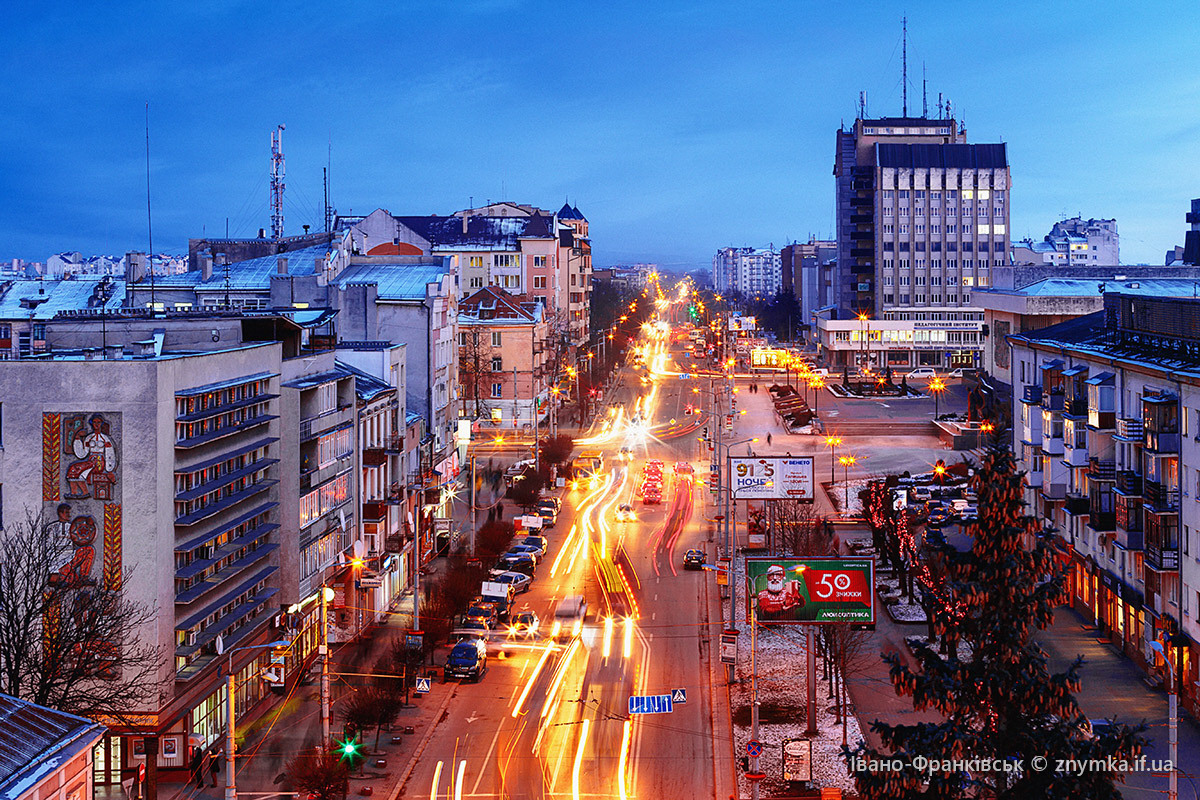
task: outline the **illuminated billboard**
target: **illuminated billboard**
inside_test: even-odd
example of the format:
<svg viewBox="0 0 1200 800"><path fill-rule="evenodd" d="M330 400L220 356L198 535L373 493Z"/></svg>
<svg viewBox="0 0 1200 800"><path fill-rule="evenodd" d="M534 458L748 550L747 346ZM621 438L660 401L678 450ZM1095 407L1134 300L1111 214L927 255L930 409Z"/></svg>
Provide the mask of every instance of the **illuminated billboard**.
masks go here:
<svg viewBox="0 0 1200 800"><path fill-rule="evenodd" d="M875 620L873 596L874 578L874 560L870 558L788 558L757 557L746 559L748 589L747 600L760 622L873 624Z"/></svg>

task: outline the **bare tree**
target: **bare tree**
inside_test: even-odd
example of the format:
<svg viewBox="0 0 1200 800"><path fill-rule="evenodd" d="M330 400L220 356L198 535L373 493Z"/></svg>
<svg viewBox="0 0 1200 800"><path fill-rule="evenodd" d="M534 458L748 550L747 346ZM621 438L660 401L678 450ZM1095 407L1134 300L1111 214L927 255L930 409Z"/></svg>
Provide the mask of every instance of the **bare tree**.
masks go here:
<svg viewBox="0 0 1200 800"><path fill-rule="evenodd" d="M849 623L838 623L821 627L821 633L826 651L833 669L830 683L831 689L836 696L836 719L842 725L843 745L847 745L847 718L849 711L847 681L850 676L860 673L871 659L867 646L871 638L871 633Z"/></svg>
<svg viewBox="0 0 1200 800"><path fill-rule="evenodd" d="M155 644L137 640L137 631L155 619L155 609L126 600L121 590L98 584L73 565L81 550L52 526L59 524L27 511L25 520L8 525L0 535L0 692L82 716L107 716L121 721L159 701L158 671L166 655ZM126 570L120 585L129 584L133 572ZM89 518L71 525L92 523ZM85 537L95 531L78 531Z"/></svg>
<svg viewBox="0 0 1200 800"><path fill-rule="evenodd" d="M459 346L459 375L464 412L470 404L475 420L483 417L491 410L485 399L490 395L493 349L487 331L481 331L479 326L464 326Z"/></svg>
<svg viewBox="0 0 1200 800"><path fill-rule="evenodd" d="M775 500L776 542L779 555L788 555L798 557L832 555L836 553L836 544L831 530L825 517L817 513L814 503L805 503L795 499Z"/></svg>
<svg viewBox="0 0 1200 800"><path fill-rule="evenodd" d="M314 800L338 800L345 797L348 791L348 765L334 753L321 747L309 746L298 753L289 761L286 768L287 784L302 797L308 797Z"/></svg>

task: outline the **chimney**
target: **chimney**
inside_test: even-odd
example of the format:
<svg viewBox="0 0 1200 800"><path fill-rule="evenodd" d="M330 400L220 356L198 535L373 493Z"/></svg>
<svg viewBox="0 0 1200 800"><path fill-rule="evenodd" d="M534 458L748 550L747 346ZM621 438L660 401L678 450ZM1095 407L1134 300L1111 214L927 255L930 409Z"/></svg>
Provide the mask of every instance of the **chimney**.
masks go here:
<svg viewBox="0 0 1200 800"><path fill-rule="evenodd" d="M201 281L206 282L211 279L213 272L213 261L212 256L207 253L202 253L200 256L200 263Z"/></svg>
<svg viewBox="0 0 1200 800"><path fill-rule="evenodd" d="M100 348L89 348L84 350L84 360L89 361L100 360L103 355L103 350Z"/></svg>
<svg viewBox="0 0 1200 800"><path fill-rule="evenodd" d="M288 275L288 257L280 255L277 259L277 271L278 275L284 276Z"/></svg>
<svg viewBox="0 0 1200 800"><path fill-rule="evenodd" d="M155 354L155 342L152 338L151 340L144 340L136 343L138 347L137 355L144 357L153 357Z"/></svg>
<svg viewBox="0 0 1200 800"><path fill-rule="evenodd" d="M141 281L146 277L145 266L145 255L139 252L131 251L126 253L125 258L126 262L125 275L127 283L136 283Z"/></svg>
<svg viewBox="0 0 1200 800"><path fill-rule="evenodd" d="M107 345L105 348L105 357L109 360L119 360L123 358L123 345Z"/></svg>

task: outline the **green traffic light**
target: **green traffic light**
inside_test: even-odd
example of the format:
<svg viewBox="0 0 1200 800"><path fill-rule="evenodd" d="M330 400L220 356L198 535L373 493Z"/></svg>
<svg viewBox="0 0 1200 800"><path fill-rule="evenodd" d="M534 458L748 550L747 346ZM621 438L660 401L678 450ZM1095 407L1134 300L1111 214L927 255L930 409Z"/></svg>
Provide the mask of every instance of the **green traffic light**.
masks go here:
<svg viewBox="0 0 1200 800"><path fill-rule="evenodd" d="M356 735L355 737L336 741L337 749L340 754L339 760L354 763L355 759L364 757L359 750L359 743Z"/></svg>

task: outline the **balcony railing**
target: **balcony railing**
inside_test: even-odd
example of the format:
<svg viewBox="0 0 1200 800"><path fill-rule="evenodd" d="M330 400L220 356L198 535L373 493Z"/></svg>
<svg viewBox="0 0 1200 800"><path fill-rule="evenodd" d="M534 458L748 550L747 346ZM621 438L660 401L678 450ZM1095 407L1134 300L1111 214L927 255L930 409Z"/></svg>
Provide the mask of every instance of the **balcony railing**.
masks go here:
<svg viewBox="0 0 1200 800"><path fill-rule="evenodd" d="M1164 548L1157 542L1146 540L1145 545L1145 551L1144 560L1147 567L1160 572L1178 570L1179 566L1179 553L1177 548Z"/></svg>
<svg viewBox="0 0 1200 800"><path fill-rule="evenodd" d="M1130 470L1123 470L1116 473L1116 490L1122 494L1132 496L1140 496L1142 492L1142 476Z"/></svg>
<svg viewBox="0 0 1200 800"><path fill-rule="evenodd" d="M1177 513L1179 509L1180 494L1178 490L1159 482L1145 481L1145 507L1156 513Z"/></svg>
<svg viewBox="0 0 1200 800"><path fill-rule="evenodd" d="M1085 515L1089 513L1089 499L1087 495L1082 495L1067 493L1064 508L1067 513L1073 515Z"/></svg>
<svg viewBox="0 0 1200 800"><path fill-rule="evenodd" d="M1100 410L1089 406L1088 411L1088 426L1095 430L1113 430L1115 423L1115 413L1110 410Z"/></svg>
<svg viewBox="0 0 1200 800"><path fill-rule="evenodd" d="M1163 454L1179 453L1180 448L1180 434L1176 432L1159 432L1151 430L1146 430L1144 436L1144 445L1147 451Z"/></svg>
<svg viewBox="0 0 1200 800"><path fill-rule="evenodd" d="M1100 511L1098 507L1094 505L1089 507L1089 516L1088 527L1097 532L1111 532L1116 530L1116 521L1115 512L1111 511Z"/></svg>
<svg viewBox="0 0 1200 800"><path fill-rule="evenodd" d="M1140 419L1126 418L1121 418L1116 421L1116 438L1126 441L1132 441L1139 442L1143 440L1144 432L1143 424Z"/></svg>
<svg viewBox="0 0 1200 800"><path fill-rule="evenodd" d="M1064 414L1074 417L1080 418L1084 418L1088 415L1087 398L1076 397L1064 402Z"/></svg>
<svg viewBox="0 0 1200 800"><path fill-rule="evenodd" d="M1142 504L1139 498L1127 498L1117 494L1115 505L1115 524L1120 530L1140 534L1143 530L1143 521Z"/></svg>
<svg viewBox="0 0 1200 800"><path fill-rule="evenodd" d="M1023 391L1022 402L1030 404L1040 404L1042 397L1042 387L1039 385L1026 385Z"/></svg>
<svg viewBox="0 0 1200 800"><path fill-rule="evenodd" d="M362 510L363 520L369 522L379 522L386 518L388 505L384 502L380 501L368 501L362 503Z"/></svg>
<svg viewBox="0 0 1200 800"><path fill-rule="evenodd" d="M1043 394L1041 400L1041 405L1044 410L1060 412L1064 410L1065 402L1065 395L1060 391L1052 391Z"/></svg>
<svg viewBox="0 0 1200 800"><path fill-rule="evenodd" d="M379 466L387 462L387 451L382 447L365 448L362 452L362 460L363 466Z"/></svg>
<svg viewBox="0 0 1200 800"><path fill-rule="evenodd" d="M1094 457L1089 459L1089 478L1094 481L1112 481L1116 480L1116 466L1115 461L1100 460Z"/></svg>

